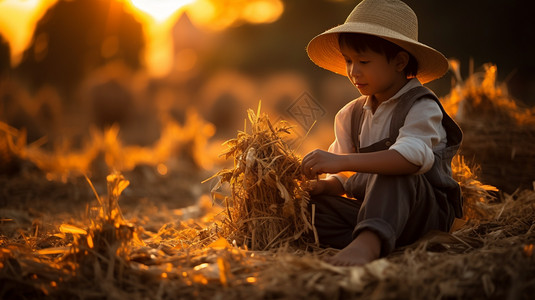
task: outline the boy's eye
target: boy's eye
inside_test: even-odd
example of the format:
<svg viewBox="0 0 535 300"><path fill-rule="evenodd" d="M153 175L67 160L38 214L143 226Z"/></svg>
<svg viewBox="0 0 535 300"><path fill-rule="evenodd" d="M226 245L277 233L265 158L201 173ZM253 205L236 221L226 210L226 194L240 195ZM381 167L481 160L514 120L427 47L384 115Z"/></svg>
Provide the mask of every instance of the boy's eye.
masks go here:
<svg viewBox="0 0 535 300"><path fill-rule="evenodd" d="M359 61L359 63L364 64L366 64L370 62L368 61Z"/></svg>

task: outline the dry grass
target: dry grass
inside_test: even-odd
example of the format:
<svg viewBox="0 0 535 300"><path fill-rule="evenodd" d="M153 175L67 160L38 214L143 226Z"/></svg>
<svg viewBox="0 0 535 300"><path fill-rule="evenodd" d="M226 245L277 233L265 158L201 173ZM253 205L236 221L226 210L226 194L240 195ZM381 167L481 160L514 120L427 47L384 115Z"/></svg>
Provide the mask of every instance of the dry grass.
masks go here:
<svg viewBox="0 0 535 300"><path fill-rule="evenodd" d="M490 204L498 202L498 200L494 192L498 192L497 188L493 186L484 184L480 180L479 167L476 165L469 166L464 157L460 155L456 155L452 161L452 176L460 184L463 197L463 211L464 215L463 219L467 220L472 219L479 219L484 218L490 214Z"/></svg>

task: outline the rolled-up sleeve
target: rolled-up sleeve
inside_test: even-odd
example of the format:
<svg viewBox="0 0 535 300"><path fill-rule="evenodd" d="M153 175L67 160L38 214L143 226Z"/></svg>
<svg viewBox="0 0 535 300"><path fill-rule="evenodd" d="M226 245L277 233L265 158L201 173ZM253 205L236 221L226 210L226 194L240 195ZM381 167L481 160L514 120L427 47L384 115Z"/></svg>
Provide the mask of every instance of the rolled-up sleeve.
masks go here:
<svg viewBox="0 0 535 300"><path fill-rule="evenodd" d="M410 162L420 167L417 174L421 174L427 172L433 165L434 159L433 149L438 146L445 135L445 131L441 123L443 115L441 110L437 103L431 99L421 99L414 104L407 115L404 125L400 130L397 141L389 148L395 150Z"/></svg>

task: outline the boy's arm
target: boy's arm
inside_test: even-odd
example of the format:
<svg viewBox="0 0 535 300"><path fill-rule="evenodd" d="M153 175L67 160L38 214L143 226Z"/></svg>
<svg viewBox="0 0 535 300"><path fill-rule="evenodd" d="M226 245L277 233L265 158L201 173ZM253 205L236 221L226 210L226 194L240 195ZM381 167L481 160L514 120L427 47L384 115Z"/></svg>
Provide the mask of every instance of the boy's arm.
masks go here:
<svg viewBox="0 0 535 300"><path fill-rule="evenodd" d="M396 150L384 150L382 151L367 153L350 154L342 158L342 161L347 161L347 166L352 170L356 172L381 174L384 175L408 175L416 173L421 167L410 162Z"/></svg>
<svg viewBox="0 0 535 300"><path fill-rule="evenodd" d="M304 157L302 164L302 171L307 177L312 178L318 174L329 173L338 173L344 171L349 171L367 173L371 173L387 175L406 175L416 173L420 167L410 162L395 150L387 150L369 153L336 154L317 149L311 152Z"/></svg>

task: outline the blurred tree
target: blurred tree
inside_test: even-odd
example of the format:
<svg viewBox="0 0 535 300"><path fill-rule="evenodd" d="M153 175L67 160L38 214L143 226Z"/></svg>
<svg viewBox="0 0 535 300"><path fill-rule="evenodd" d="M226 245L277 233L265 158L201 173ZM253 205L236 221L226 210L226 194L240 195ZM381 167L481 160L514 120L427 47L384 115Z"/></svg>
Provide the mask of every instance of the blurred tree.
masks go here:
<svg viewBox="0 0 535 300"><path fill-rule="evenodd" d="M10 48L8 43L0 33L0 75L4 74L5 73L10 70Z"/></svg>
<svg viewBox="0 0 535 300"><path fill-rule="evenodd" d="M140 67L140 55L144 45L141 25L132 15L125 11L124 3L116 0L61 0L50 8L36 26L31 45L24 53L22 61L17 70L23 79L27 81L31 88L36 89L45 84L51 84L67 95L75 89L79 81L90 71L111 61L119 60L129 67L136 69Z"/></svg>

